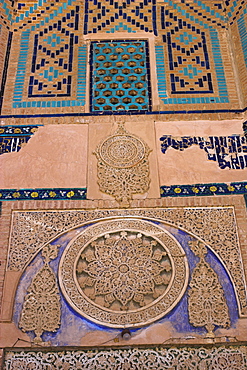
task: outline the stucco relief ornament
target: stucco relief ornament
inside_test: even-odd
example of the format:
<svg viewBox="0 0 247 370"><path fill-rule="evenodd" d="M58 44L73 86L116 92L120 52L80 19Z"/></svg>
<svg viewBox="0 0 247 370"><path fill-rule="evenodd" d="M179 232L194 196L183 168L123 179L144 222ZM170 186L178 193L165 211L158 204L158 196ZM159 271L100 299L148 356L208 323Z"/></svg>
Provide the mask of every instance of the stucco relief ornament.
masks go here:
<svg viewBox="0 0 247 370"><path fill-rule="evenodd" d="M98 173L98 183L100 191L113 196L119 203L120 207L128 207L133 194L142 194L148 191L150 183L148 157L151 151L147 144L143 140L136 136L127 132L122 123L119 123L118 128L115 133L102 141L97 147L94 153L96 156L98 161L97 165Z"/></svg>
<svg viewBox="0 0 247 370"><path fill-rule="evenodd" d="M55 332L59 329L60 325L61 315L60 300L59 291L55 275L49 264L51 260L56 258L58 254L58 245L48 245L42 249L42 255L45 263L34 277L28 289L28 293L25 298L19 323L19 327L25 332L34 331L35 335L34 342L41 345L43 342L41 337L44 331Z"/></svg>
<svg viewBox="0 0 247 370"><path fill-rule="evenodd" d="M189 244L194 254L200 258L193 272L189 286L190 287L189 292L188 306L189 314L189 320L192 325L196 327L204 326L207 331L206 338L212 338L215 336L213 332L216 326L220 326L226 328L230 327L230 320L228 308L223 289L216 273L209 264L204 260L207 253L207 249L205 245L198 241L191 241Z"/></svg>
<svg viewBox="0 0 247 370"><path fill-rule="evenodd" d="M153 248L158 247L158 243L153 239L149 239L140 233L129 233L123 231L112 235L108 234L91 243L91 248L82 253L77 268L77 274L79 283L82 288L93 286L93 290L89 298L94 299L98 296L104 296L104 307L109 307L114 303L122 310L127 310L131 307L131 303L136 303L136 306L145 306L144 297L150 295L154 298L160 296L155 286L166 286L170 283L172 266L165 250L156 249L154 252ZM90 261L85 269L85 260Z"/></svg>
<svg viewBox="0 0 247 370"><path fill-rule="evenodd" d="M62 292L66 300L79 314L96 323L116 328L125 326L138 327L151 323L164 316L173 309L183 296L188 283L188 264L183 248L171 234L151 222L135 219L120 219L114 220L106 220L87 227L68 244L61 258L59 266L59 281Z"/></svg>

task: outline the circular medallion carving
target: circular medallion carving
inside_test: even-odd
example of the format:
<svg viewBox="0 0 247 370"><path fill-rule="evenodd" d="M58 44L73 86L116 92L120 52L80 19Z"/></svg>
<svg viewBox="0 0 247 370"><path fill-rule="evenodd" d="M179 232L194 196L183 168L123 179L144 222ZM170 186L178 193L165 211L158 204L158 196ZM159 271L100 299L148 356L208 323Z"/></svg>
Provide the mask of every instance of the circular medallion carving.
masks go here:
<svg viewBox="0 0 247 370"><path fill-rule="evenodd" d="M122 219L100 222L87 228L78 236L70 242L63 254L59 268L59 279L63 294L70 305L83 316L97 323L111 327L136 326L142 326L152 322L166 315L180 300L188 284L188 266L183 249L173 236L160 227L150 222L136 219Z"/></svg>
<svg viewBox="0 0 247 370"><path fill-rule="evenodd" d="M115 135L106 139L101 145L99 152L102 159L110 166L120 168L126 168L131 167L136 165L144 158L145 154L145 147L141 140L133 136L127 135Z"/></svg>

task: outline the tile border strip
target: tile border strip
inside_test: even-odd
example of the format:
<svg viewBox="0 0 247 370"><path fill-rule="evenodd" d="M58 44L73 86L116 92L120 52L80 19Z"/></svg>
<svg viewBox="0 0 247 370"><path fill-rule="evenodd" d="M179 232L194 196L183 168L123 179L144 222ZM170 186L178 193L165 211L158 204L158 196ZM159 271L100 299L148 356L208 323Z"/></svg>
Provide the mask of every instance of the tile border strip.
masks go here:
<svg viewBox="0 0 247 370"><path fill-rule="evenodd" d="M69 199L78 200L87 200L86 196L87 190L86 188L47 188L37 189L0 189L0 201L7 201L30 200L71 200Z"/></svg>
<svg viewBox="0 0 247 370"><path fill-rule="evenodd" d="M185 185L181 185L161 186L160 189L161 193L161 197L172 197L201 196L224 195L247 194L247 182L234 182L230 183L215 183L203 184Z"/></svg>
<svg viewBox="0 0 247 370"><path fill-rule="evenodd" d="M245 195L247 201L247 182L234 182L232 183L213 183L205 184L183 185L174 185L168 186L164 185L160 187L161 198L170 197L189 197L193 196L232 195ZM0 201L8 201L31 200L87 200L87 188L42 188L38 189L34 188L32 189L0 189Z"/></svg>
<svg viewBox="0 0 247 370"><path fill-rule="evenodd" d="M247 106L242 109L225 109L211 110L207 109L203 110L177 110L155 111L147 111L143 113L142 111L111 111L103 112L105 111L85 113L84 112L70 113L45 114L22 114L0 115L0 119L9 118L39 118L46 117L50 118L55 117L73 117L96 116L101 116L124 115L166 115L187 114L185 115L196 114L204 114L208 113L212 114L221 113L236 113L234 114L245 113L247 110Z"/></svg>

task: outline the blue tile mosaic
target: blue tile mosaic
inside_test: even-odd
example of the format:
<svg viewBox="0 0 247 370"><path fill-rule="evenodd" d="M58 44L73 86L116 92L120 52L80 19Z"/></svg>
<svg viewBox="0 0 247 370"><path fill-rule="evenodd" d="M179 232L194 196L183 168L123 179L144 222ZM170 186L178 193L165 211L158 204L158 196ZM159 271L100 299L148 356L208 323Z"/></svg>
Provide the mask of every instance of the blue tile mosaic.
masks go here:
<svg viewBox="0 0 247 370"><path fill-rule="evenodd" d="M7 42L5 56L4 65L2 73L2 79L0 87L0 112L1 114L4 94L7 77L9 63L9 59L11 47L12 41L13 32L9 32L8 36L8 40ZM0 34L1 36L1 31Z"/></svg>
<svg viewBox="0 0 247 370"><path fill-rule="evenodd" d="M84 34L96 33L102 31L108 33L113 33L116 31L126 31L129 33L134 33L140 31L151 32L157 35L156 20L156 0L124 0L120 2L114 2L110 0L106 0L103 2L99 0L86 0L85 3L84 28Z"/></svg>
<svg viewBox="0 0 247 370"><path fill-rule="evenodd" d="M239 14L242 9L246 6L246 0L229 0L225 1L226 7L226 13L228 18L231 22L230 24L234 23L233 22Z"/></svg>
<svg viewBox="0 0 247 370"><path fill-rule="evenodd" d="M72 22L68 23L67 17L63 17L60 21L51 24L52 29L56 29L56 34L49 31L48 27L44 27L39 33L35 35L31 70L29 81L28 93L28 97L36 97L40 98L49 96L52 97L62 97L71 96L72 73L73 67L73 51L74 45L78 43L78 39L73 32L78 28L75 25L75 18L79 11L79 8L76 11L72 10L66 14Z"/></svg>
<svg viewBox="0 0 247 370"><path fill-rule="evenodd" d="M202 105L229 103L231 90L227 85L224 70L225 57L222 53L219 36L220 30L226 27L227 21L225 9L222 3L216 2L207 2L199 0L175 2L171 0L124 0L120 2L109 0L102 1L96 0L86 0L81 8L75 4L75 0L49 2L45 0L38 0L38 3L18 3L18 12L13 22L14 26L23 30L21 38L21 47L18 64L13 103L13 108L49 108L80 107L85 106L86 96L86 64L87 60L86 51L86 46L79 45L80 32L87 34L107 33L116 35L122 31L131 34L141 31L158 36L160 40L156 46L156 58L159 96L164 105L173 105L204 104ZM246 5L244 1L237 2L230 0L227 4L228 16L238 15L238 25L245 58L247 64L246 23ZM109 112L115 114L115 105L108 102L119 97L104 98L111 110L101 109L102 105L93 107L97 97L91 96L91 112L97 115L97 110L104 113ZM147 89L149 95L147 104L134 104L139 113L144 113L151 110L151 92L149 78ZM32 48L32 63L31 72L26 69L29 59ZM122 108L123 104L119 104L121 110L130 112L129 106ZM79 33L79 12L82 16L81 28ZM78 74L77 79L71 77L78 68ZM0 6L5 2L0 0ZM30 74L30 80L25 81ZM240 9L243 15L239 15ZM129 95L124 98L130 99ZM146 105L147 109L141 106ZM218 111L214 109L212 113Z"/></svg>
<svg viewBox="0 0 247 370"><path fill-rule="evenodd" d="M229 184L225 183L215 183L205 184L183 185L174 185L168 186L164 185L160 187L161 197L175 197L198 196L203 196L222 195L226 195L243 194L247 199L247 182L234 182Z"/></svg>
<svg viewBox="0 0 247 370"><path fill-rule="evenodd" d="M202 149L206 152L208 160L214 161L218 163L220 169L226 169L224 168L234 169L234 170L247 168L247 139L244 135L242 136L238 135L226 136L211 136L207 138L201 137L191 137L187 136L179 138L175 138L169 135L165 135L160 138L161 144L161 150L164 155L169 147L174 149L182 151L194 145L198 145L200 149Z"/></svg>
<svg viewBox="0 0 247 370"><path fill-rule="evenodd" d="M17 69L16 74L15 85L13 97L13 108L15 104L17 102L21 102L23 98L23 90L25 78L26 66L28 55L29 42L30 34L30 30L28 30L22 32L20 43L20 51Z"/></svg>
<svg viewBox="0 0 247 370"><path fill-rule="evenodd" d="M86 188L46 188L38 189L0 189L0 201L5 201L28 200L67 200L71 199L76 200L81 200L86 199Z"/></svg>
<svg viewBox="0 0 247 370"><path fill-rule="evenodd" d="M188 22L193 22L206 29L213 26L217 26L221 28L226 28L226 24L227 20L222 6L221 10L218 6L218 3L210 2L205 3L204 1L194 0L190 2L183 0L179 3L175 2L171 0L158 1L160 5L164 4L164 8L171 7L176 15L179 19L186 18ZM213 9L216 8L217 10Z"/></svg>
<svg viewBox="0 0 247 370"><path fill-rule="evenodd" d="M91 75L91 111L116 111L120 110L125 111L145 111L151 109L151 89L149 85L150 80L149 75L150 68L148 56L148 45L146 41L140 40L123 40L113 41L92 42L91 47L90 67Z"/></svg>
<svg viewBox="0 0 247 370"><path fill-rule="evenodd" d="M78 55L78 63L74 59L74 48L78 45L79 10L79 5L65 11L67 4L60 9L61 17L57 16L55 21L51 21L53 17L50 14L45 21L35 25L23 32L22 31L19 57L15 85L13 100L13 108L50 107L64 107L83 106L85 102L86 77L85 79L86 68L85 47L79 48ZM77 82L78 92L76 99L69 99L71 96L74 69L76 64L78 68L78 79L73 83ZM28 87L26 89L25 78L27 71L27 61L30 44L33 44L31 69L29 73ZM57 98L52 101L47 101L46 98ZM32 100L25 100L28 98L32 98Z"/></svg>
<svg viewBox="0 0 247 370"><path fill-rule="evenodd" d="M28 142L30 138L38 129L41 125L37 125L33 126L9 126L1 127L0 130L0 155L6 153L14 152L18 152L22 147L24 145Z"/></svg>
<svg viewBox="0 0 247 370"><path fill-rule="evenodd" d="M246 4L240 17L237 22L242 46L246 68L247 68L247 6Z"/></svg>
<svg viewBox="0 0 247 370"><path fill-rule="evenodd" d="M2 14L3 18L10 22L11 22L12 18L12 10L13 2L10 0L0 0L0 14ZM4 23L7 24L6 20Z"/></svg>
<svg viewBox="0 0 247 370"><path fill-rule="evenodd" d="M78 68L77 87L77 99L81 101L85 104L86 96L86 76L87 56L87 50L86 46L83 46L78 48Z"/></svg>
<svg viewBox="0 0 247 370"><path fill-rule="evenodd" d="M204 184L182 185L169 185L171 186L162 185L160 188L161 197L173 197L196 196L228 195L241 194L245 195L247 201L247 182L233 182L231 183L212 183ZM0 189L0 201L35 200L80 200L86 200L87 188L48 188L34 189Z"/></svg>
<svg viewBox="0 0 247 370"><path fill-rule="evenodd" d="M207 23L205 26L191 18L190 12L186 12L183 8L169 1L163 1L170 7L160 6L160 16L159 31L163 36L164 47L163 45L156 46L156 64L158 80L158 88L159 96L165 104L197 104L226 103L229 101L227 88L217 29ZM214 63L211 67L210 56L213 56ZM215 71L217 82L213 77L213 71ZM181 17L176 16L181 12ZM198 4L204 8L202 3ZM171 96L176 94L176 97Z"/></svg>

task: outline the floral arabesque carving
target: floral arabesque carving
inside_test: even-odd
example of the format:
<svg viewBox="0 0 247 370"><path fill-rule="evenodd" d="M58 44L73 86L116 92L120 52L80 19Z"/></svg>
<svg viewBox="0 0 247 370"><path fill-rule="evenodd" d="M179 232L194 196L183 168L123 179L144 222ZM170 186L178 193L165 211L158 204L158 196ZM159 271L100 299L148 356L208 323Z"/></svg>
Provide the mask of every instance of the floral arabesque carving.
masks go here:
<svg viewBox="0 0 247 370"><path fill-rule="evenodd" d="M13 271L22 271L41 248L61 234L87 223L110 217L122 217L131 216L141 217L145 219L154 219L163 223L167 223L175 227L181 228L204 241L221 259L228 270L234 284L238 298L239 308L240 315L247 315L246 289L241 256L234 210L232 206L225 207L194 207L150 209L90 210L92 211L76 210L34 211L14 211L13 215L10 239L8 262L8 269Z"/></svg>
<svg viewBox="0 0 247 370"><path fill-rule="evenodd" d="M44 331L55 332L60 326L60 299L59 292L56 280L56 276L49 265L49 261L57 257L57 250L58 246L54 245L48 245L42 250L42 254L45 263L34 277L27 291L28 293L25 297L20 319L19 326L24 332L30 331L34 331L36 336L34 340L37 343L41 344L42 342L41 336Z"/></svg>
<svg viewBox="0 0 247 370"><path fill-rule="evenodd" d="M112 327L122 327L126 325L139 327L152 322L166 315L181 299L186 289L188 281L188 264L182 247L169 233L152 223L136 219L120 219L109 221L101 222L87 228L68 245L61 258L59 269L59 280L61 289L65 298L72 307L83 316L97 323Z"/></svg>
<svg viewBox="0 0 247 370"><path fill-rule="evenodd" d="M204 260L207 253L207 248L202 242L195 241L190 243L191 249L200 259L193 272L189 286L188 311L189 309L189 320L192 325L197 327L204 326L208 332L206 336L209 337L214 337L213 331L216 325L226 328L230 326L230 320L227 303L224 294L224 292L220 283L217 275L210 265Z"/></svg>
<svg viewBox="0 0 247 370"><path fill-rule="evenodd" d="M158 298L161 294L161 288L166 289L171 279L172 273L172 265L165 249L154 239L137 232L131 232L121 231L119 232L106 234L91 243L82 253L76 267L78 281L81 288L93 287L93 291L88 297L94 300L98 296L104 296L104 307L111 307L113 303L118 309L125 310L130 309L130 305L138 304L140 306L145 306L145 295L154 298ZM85 261L89 262L85 268ZM157 291L156 286L160 288Z"/></svg>
<svg viewBox="0 0 247 370"><path fill-rule="evenodd" d="M80 348L79 350L47 351L22 351L18 352L14 350L7 351L5 356L4 365L4 370L28 370L32 369L39 370L47 369L51 370L70 369L110 370L136 370L141 369L158 370L169 370L173 369L180 370L242 370L246 369L247 365L246 347L238 345L233 347L228 347L222 346L210 348L200 347L177 347L173 344L172 348L157 347L155 348L134 348L102 349L84 350Z"/></svg>
<svg viewBox="0 0 247 370"><path fill-rule="evenodd" d="M151 150L149 148L145 142L138 137L127 132L121 123L116 132L112 135L103 140L97 147L94 154L97 156L98 179L98 183L100 191L110 195L116 199L121 207L128 207L133 194L142 194L148 191L150 182L148 157Z"/></svg>

